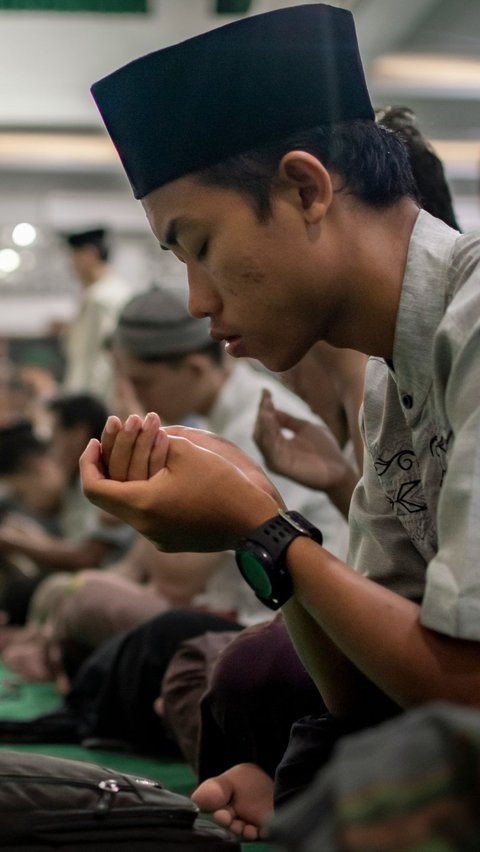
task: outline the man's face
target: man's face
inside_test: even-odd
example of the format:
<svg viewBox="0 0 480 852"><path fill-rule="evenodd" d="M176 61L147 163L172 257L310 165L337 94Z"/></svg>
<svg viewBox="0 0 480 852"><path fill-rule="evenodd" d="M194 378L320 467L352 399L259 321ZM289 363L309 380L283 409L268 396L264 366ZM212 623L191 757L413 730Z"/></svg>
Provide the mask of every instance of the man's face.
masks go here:
<svg viewBox="0 0 480 852"><path fill-rule="evenodd" d="M319 306L312 282L318 273L318 266L301 212L286 193L274 196L272 216L265 222L260 222L251 204L236 191L203 185L191 178L182 178L149 194L142 202L152 229L162 247L172 250L187 266L190 312L197 317L210 316L212 338L226 341L227 352L235 357L247 356L259 360L272 370L281 372L296 363L317 339Z"/></svg>
<svg viewBox="0 0 480 852"><path fill-rule="evenodd" d="M172 364L165 362L158 362L146 363L136 358L124 350L114 347L112 353L116 370L129 382L137 398L145 413L152 411L158 413L163 423L170 424L180 423L189 415L196 413L197 396L194 378L186 360Z"/></svg>
<svg viewBox="0 0 480 852"><path fill-rule="evenodd" d="M90 283L95 271L99 267L100 259L97 249L93 246L89 245L73 248L70 253L71 265L75 274L82 283Z"/></svg>

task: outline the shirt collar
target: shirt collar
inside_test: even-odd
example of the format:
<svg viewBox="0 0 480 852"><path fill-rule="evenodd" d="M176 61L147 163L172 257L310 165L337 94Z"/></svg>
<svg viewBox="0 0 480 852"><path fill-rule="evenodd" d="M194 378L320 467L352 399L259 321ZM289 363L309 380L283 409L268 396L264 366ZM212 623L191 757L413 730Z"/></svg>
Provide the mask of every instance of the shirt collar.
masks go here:
<svg viewBox="0 0 480 852"><path fill-rule="evenodd" d="M393 355L395 378L401 397L410 398L409 419L413 418L423 404L432 382L432 360L434 336L445 311L447 296L449 261L456 241L460 234L421 209L417 218L412 232L396 322Z"/></svg>

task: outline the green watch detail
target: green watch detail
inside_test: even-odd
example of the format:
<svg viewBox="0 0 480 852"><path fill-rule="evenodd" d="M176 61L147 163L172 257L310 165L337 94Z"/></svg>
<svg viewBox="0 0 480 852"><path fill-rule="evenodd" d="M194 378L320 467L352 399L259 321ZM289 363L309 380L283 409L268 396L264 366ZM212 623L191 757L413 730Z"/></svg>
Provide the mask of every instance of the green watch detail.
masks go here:
<svg viewBox="0 0 480 852"><path fill-rule="evenodd" d="M257 595L263 598L267 598L273 593L272 585L268 577L265 573L263 567L259 562L256 556L252 553L247 552L240 555L242 566L242 575Z"/></svg>
<svg viewBox="0 0 480 852"><path fill-rule="evenodd" d="M321 544L323 540L321 532L298 512L279 509L277 516L268 520L239 542L235 552L236 562L243 577L259 599L268 607L275 610L281 607L293 594L293 584L286 565L286 552L291 542L299 536L306 536Z"/></svg>

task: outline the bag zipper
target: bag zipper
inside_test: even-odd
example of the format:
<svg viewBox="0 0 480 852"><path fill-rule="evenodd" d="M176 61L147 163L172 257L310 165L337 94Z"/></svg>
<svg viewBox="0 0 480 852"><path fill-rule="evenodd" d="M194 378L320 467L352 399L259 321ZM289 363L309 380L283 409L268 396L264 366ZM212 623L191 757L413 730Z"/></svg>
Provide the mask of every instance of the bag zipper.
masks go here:
<svg viewBox="0 0 480 852"><path fill-rule="evenodd" d="M96 783L67 778L63 779L46 776L38 776L0 775L0 785L2 781L23 782L34 782L54 786L70 786L99 792L100 796L99 800L95 809L101 815L111 809L119 792L126 791L136 793L134 785L123 783L119 780L114 778L105 779ZM153 787L160 787L160 785L147 779L138 779L139 783Z"/></svg>

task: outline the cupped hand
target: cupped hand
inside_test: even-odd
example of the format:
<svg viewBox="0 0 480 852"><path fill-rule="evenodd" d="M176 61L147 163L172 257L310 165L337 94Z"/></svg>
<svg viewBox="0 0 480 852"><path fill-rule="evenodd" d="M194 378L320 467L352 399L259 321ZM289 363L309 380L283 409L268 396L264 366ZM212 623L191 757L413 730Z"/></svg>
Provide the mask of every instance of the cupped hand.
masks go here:
<svg viewBox="0 0 480 852"><path fill-rule="evenodd" d="M262 469L251 457L230 441L207 430L177 425L162 428L159 416L151 411L145 418L135 414L129 416L123 425L118 417L112 416L108 419L101 439L102 455L105 471L109 478L121 481L146 480L165 467L168 444L168 436L183 437L198 446L218 454L239 468L250 480L282 504L281 495Z"/></svg>
<svg viewBox="0 0 480 852"><path fill-rule="evenodd" d="M110 417L101 442L91 441L80 460L81 477L85 495L96 505L128 523L165 551L215 551L233 548L240 537L274 515L283 501L260 467L236 446L208 432L184 427L160 428L158 418L150 416L144 427L140 418L133 414L123 426L119 420Z"/></svg>
<svg viewBox="0 0 480 852"><path fill-rule="evenodd" d="M106 474L112 479L122 482L148 479L165 465L166 454L168 445L165 430L161 428L161 422L159 416L154 412L150 412L144 417L132 413L123 423L117 416L109 416L101 437L102 458Z"/></svg>
<svg viewBox="0 0 480 852"><path fill-rule="evenodd" d="M308 487L328 492L338 487L349 472L349 466L335 438L327 427L294 417L285 412L275 408L270 393L264 390L259 407L254 432L254 439L264 458L267 466L271 471L288 477ZM285 429L291 434L286 435Z"/></svg>

